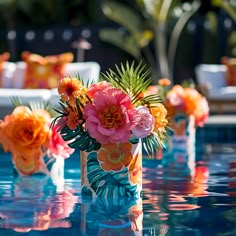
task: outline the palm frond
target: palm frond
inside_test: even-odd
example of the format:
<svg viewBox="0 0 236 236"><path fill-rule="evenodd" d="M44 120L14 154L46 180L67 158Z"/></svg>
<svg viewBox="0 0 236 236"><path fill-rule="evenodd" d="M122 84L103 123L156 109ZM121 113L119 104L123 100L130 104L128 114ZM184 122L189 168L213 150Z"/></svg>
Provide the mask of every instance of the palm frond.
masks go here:
<svg viewBox="0 0 236 236"><path fill-rule="evenodd" d="M142 142L144 149L148 155L150 157L154 157L158 151L159 148L164 149L162 148L166 148L166 146L168 139L172 134L173 136L173 130L169 127L167 126L165 129L165 133L163 134L162 132L152 133L148 136L144 138L142 138Z"/></svg>
<svg viewBox="0 0 236 236"><path fill-rule="evenodd" d="M29 102L29 107L31 110L42 109L48 111L51 116L54 117L56 116L56 113L52 106L49 102L45 102L33 101L34 102Z"/></svg>
<svg viewBox="0 0 236 236"><path fill-rule="evenodd" d="M125 65L121 64L119 68L116 64L116 72L112 70L110 70L104 74L101 75L103 75L105 80L109 81L113 86L121 89L129 96L130 96L132 103L135 104L139 102L140 100L140 94L146 90L151 83L152 81L151 73L151 69L149 68L141 62L135 67L135 65L133 61L130 65L128 61Z"/></svg>
<svg viewBox="0 0 236 236"><path fill-rule="evenodd" d="M19 106L26 106L30 108L31 110L42 109L43 109L49 112L52 117L56 116L55 110L54 110L52 106L49 102L39 101L35 101L23 102L22 99L16 96L13 96L11 99L14 108L15 108Z"/></svg>
<svg viewBox="0 0 236 236"><path fill-rule="evenodd" d="M183 88L195 88L195 84L194 81L189 79L190 80L186 80L182 81L181 85L182 85Z"/></svg>
<svg viewBox="0 0 236 236"><path fill-rule="evenodd" d="M21 98L14 96L12 98L11 96L11 101L14 108L18 106L25 105L25 103L23 103L22 99L21 101Z"/></svg>
<svg viewBox="0 0 236 236"><path fill-rule="evenodd" d="M149 95L145 97L142 99L142 102L145 106L145 104L149 106L147 107L154 107L157 105L155 104L162 103L163 103L163 101L161 97L157 94L152 94L154 95Z"/></svg>

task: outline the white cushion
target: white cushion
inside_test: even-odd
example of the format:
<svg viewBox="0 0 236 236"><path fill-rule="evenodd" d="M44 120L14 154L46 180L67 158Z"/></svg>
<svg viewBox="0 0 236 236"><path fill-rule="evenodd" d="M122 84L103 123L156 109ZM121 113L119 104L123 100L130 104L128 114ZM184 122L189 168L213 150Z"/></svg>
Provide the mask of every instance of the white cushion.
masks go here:
<svg viewBox="0 0 236 236"><path fill-rule="evenodd" d="M214 89L209 90L208 98L209 97L211 99L219 99L223 101L225 101L235 99L235 106L236 104L236 86L227 86L225 87Z"/></svg>
<svg viewBox="0 0 236 236"><path fill-rule="evenodd" d="M24 84L25 71L26 67L26 63L22 61L18 61L20 62L16 62L16 66L13 78L13 83L12 88L23 88Z"/></svg>
<svg viewBox="0 0 236 236"><path fill-rule="evenodd" d="M2 88L11 88L13 85L13 79L16 66L16 64L12 62L4 62L3 65L2 73L1 77L2 83Z"/></svg>
<svg viewBox="0 0 236 236"><path fill-rule="evenodd" d="M199 64L199 65L195 67L195 73L197 81L200 85L206 85L209 90L219 88L225 87L227 85L226 82L226 71L227 69L225 65L217 64Z"/></svg>
<svg viewBox="0 0 236 236"><path fill-rule="evenodd" d="M68 63L65 68L66 74L66 75L71 76L78 76L78 74L85 83L95 81L96 83L99 79L100 69L100 65L96 62L91 62L78 62ZM25 75L26 63L22 61L18 61L20 62L16 62L14 76L13 74L12 84L11 88L23 88Z"/></svg>
<svg viewBox="0 0 236 236"><path fill-rule="evenodd" d="M82 80L83 80L85 84L88 83L94 82L98 82L100 73L100 65L96 62L92 62L78 62L68 63L65 68L67 74L71 76L75 76L79 75Z"/></svg>
<svg viewBox="0 0 236 236"><path fill-rule="evenodd" d="M14 89L4 88L0 88L0 106L5 106L12 107L12 98L15 97L20 98L23 103L38 102L46 102L50 100L51 95L51 91L47 89Z"/></svg>
<svg viewBox="0 0 236 236"><path fill-rule="evenodd" d="M37 101L41 102L42 101L48 101L54 105L58 105L59 99L60 98L56 88L51 90L45 89L21 89L23 88L26 65L26 62L21 61L14 63L10 63L9 69L4 72L5 79L4 80L4 88L0 90L0 106L8 106L12 107L12 97L16 97L20 98L24 102ZM100 65L96 62L78 62L68 63L66 66L66 74L72 76L77 76L79 75L85 84L92 82L96 82L99 80L100 70Z"/></svg>

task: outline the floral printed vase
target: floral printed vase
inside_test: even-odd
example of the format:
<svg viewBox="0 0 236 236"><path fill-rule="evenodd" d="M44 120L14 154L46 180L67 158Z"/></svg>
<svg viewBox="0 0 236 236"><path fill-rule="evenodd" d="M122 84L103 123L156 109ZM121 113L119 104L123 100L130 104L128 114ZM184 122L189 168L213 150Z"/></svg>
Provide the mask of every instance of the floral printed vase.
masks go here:
<svg viewBox="0 0 236 236"><path fill-rule="evenodd" d="M82 201L81 206L81 229L82 235L119 235L132 236L134 235L141 236L143 231L143 218L142 199L125 199L127 198L113 199L97 198L92 201Z"/></svg>
<svg viewBox="0 0 236 236"><path fill-rule="evenodd" d="M193 116L187 116L182 113L177 113L174 117L171 122L173 132L172 136L169 137L166 151L164 151L164 156L162 160L164 168L165 167L177 169L176 170L180 167L183 174L188 173L191 175L194 175L195 165L195 154L196 150L195 148L196 134L195 121Z"/></svg>
<svg viewBox="0 0 236 236"><path fill-rule="evenodd" d="M62 157L53 158L53 157L42 156L39 158L26 158L22 156L18 156L16 157L12 157L12 161L14 172L16 175L21 176L29 176L39 174L50 176L54 184L56 184L59 188L60 184L62 187L64 183L64 158Z"/></svg>
<svg viewBox="0 0 236 236"><path fill-rule="evenodd" d="M87 195L94 197L113 198L113 199L121 197L132 198L139 198L142 190L142 146L141 142L135 143L135 144L129 142L125 143L107 144L101 146L100 150L89 152L81 152L80 156L81 164L81 172L82 190L82 194Z"/></svg>

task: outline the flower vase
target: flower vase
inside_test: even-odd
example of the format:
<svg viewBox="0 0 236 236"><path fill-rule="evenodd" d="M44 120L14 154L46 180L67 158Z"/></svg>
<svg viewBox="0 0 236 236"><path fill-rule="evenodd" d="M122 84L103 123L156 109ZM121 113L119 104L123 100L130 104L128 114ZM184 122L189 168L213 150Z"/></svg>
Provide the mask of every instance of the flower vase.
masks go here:
<svg viewBox="0 0 236 236"><path fill-rule="evenodd" d="M22 156L17 156L19 157L12 156L12 162L15 175L22 176L41 175L45 175L51 177L53 183L57 185L58 186L63 186L64 182L64 158L62 157L55 157L57 158L52 157L42 156L39 158L26 158Z"/></svg>
<svg viewBox="0 0 236 236"><path fill-rule="evenodd" d="M82 194L91 196L92 197L113 198L114 199L121 197L132 198L139 198L142 190L142 146L141 142L135 143L128 142L124 143L106 144L101 146L99 150L90 152L80 151L81 171Z"/></svg>
<svg viewBox="0 0 236 236"><path fill-rule="evenodd" d="M195 152L196 148L195 147L196 135L195 120L193 115L187 116L182 113L177 113L173 118L170 123L173 130L173 134L169 138L167 144L167 148L164 152L163 165L165 167L174 167L174 169L179 167L183 170L182 173L189 173L192 175L194 174L195 164Z"/></svg>

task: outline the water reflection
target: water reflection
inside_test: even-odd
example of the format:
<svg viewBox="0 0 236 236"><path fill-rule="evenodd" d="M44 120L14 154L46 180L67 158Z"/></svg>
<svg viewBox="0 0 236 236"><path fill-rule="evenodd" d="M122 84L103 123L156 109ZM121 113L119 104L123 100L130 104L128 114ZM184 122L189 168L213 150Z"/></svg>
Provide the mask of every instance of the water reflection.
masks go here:
<svg viewBox="0 0 236 236"><path fill-rule="evenodd" d="M7 228L19 232L28 232L32 230L46 230L50 228L66 228L71 227L70 221L67 219L74 210L74 206L78 200L71 190L62 190L58 191L57 187L52 183L50 178L45 176L35 176L31 177L22 177L14 178L11 187L11 191L6 191L3 198L1 199L0 212L0 228Z"/></svg>
<svg viewBox="0 0 236 236"><path fill-rule="evenodd" d="M14 178L11 174L11 167L3 163L0 178L0 235L18 235L13 231L22 232L30 231L27 235L34 236L42 232L34 232L43 230L43 235L114 235L156 235L160 236L181 235L235 235L236 227L236 213L235 209L236 203L236 164L234 160L218 156L211 156L207 162L203 161L197 162L192 173L185 169L168 169L161 166L159 160L149 160L143 162L143 199L119 199L119 201L98 199L94 200L84 198L80 195L81 185L78 159L70 159L67 163L64 189L57 188L48 177L26 177Z"/></svg>
<svg viewBox="0 0 236 236"><path fill-rule="evenodd" d="M122 198L118 200L98 198L93 201L86 201L84 200L81 204L81 230L84 235L103 235L122 235L126 236L137 235L142 235L142 231L143 225L142 226L143 217L142 202L141 198L139 199L126 199Z"/></svg>
<svg viewBox="0 0 236 236"><path fill-rule="evenodd" d="M190 226L186 227L186 225L191 225L200 216L199 210L201 207L198 203L199 197L208 197L207 184L209 177L209 169L205 162L199 162L194 168L193 173L175 175L176 170L166 169L155 166L155 162L149 163L148 167L144 168L144 176L145 182L143 183L144 197L143 201L144 219L143 223L144 227L144 231L148 234L151 233L154 235L175 235L179 234L184 235L200 235L199 229ZM184 173L188 173L189 171L183 170Z"/></svg>

